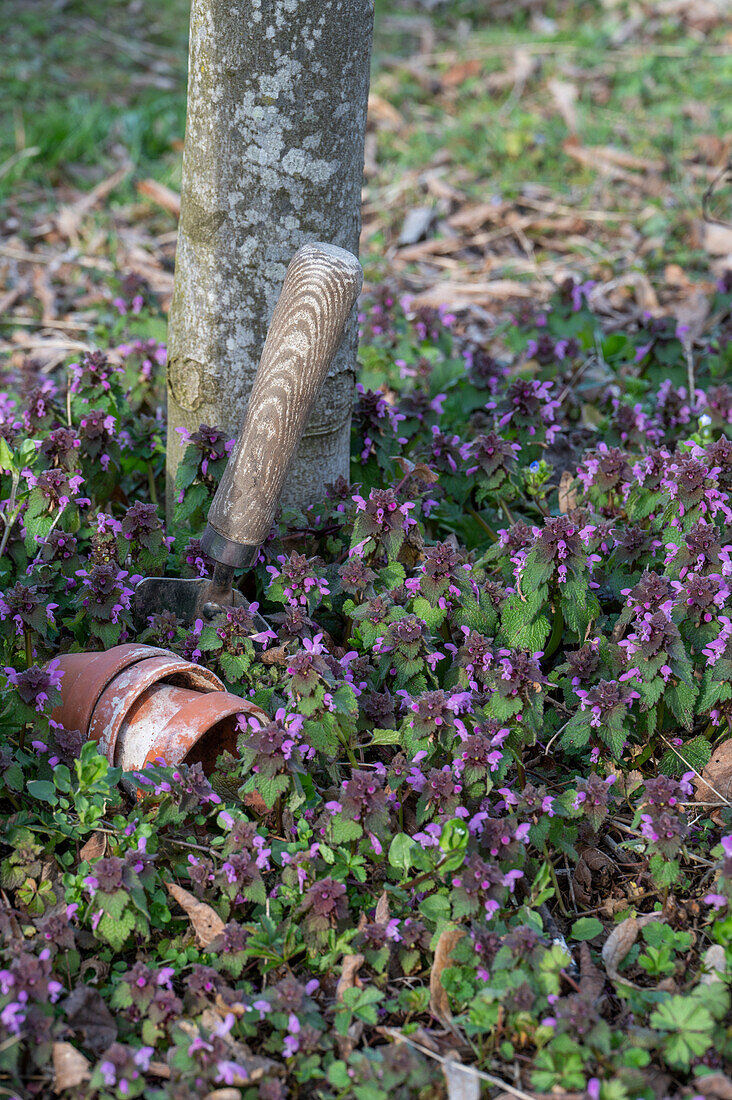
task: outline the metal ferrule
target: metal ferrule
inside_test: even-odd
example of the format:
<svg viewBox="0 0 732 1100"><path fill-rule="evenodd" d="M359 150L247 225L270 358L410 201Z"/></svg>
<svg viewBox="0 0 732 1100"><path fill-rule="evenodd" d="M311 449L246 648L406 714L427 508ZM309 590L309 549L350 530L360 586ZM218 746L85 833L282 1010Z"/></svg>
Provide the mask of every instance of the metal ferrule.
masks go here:
<svg viewBox="0 0 732 1100"><path fill-rule="evenodd" d="M230 539L222 534L208 523L201 540L203 550L216 561L234 568L250 568L256 561L259 550L259 545L242 544Z"/></svg>

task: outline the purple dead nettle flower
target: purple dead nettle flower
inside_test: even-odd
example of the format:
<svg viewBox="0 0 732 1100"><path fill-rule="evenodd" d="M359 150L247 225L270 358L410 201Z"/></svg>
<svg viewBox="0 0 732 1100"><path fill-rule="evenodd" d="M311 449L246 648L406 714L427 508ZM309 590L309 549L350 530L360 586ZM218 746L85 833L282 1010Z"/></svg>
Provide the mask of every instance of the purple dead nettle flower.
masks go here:
<svg viewBox="0 0 732 1100"><path fill-rule="evenodd" d="M601 441L595 451L587 452L577 470L577 475L586 491L593 486L604 493L618 490L624 499L630 489L635 471L631 471L627 455L618 448L611 448Z"/></svg>
<svg viewBox="0 0 732 1100"><path fill-rule="evenodd" d="M22 672L18 672L12 668L5 667L4 672L8 680L16 689L22 701L27 705L33 705L38 713L42 713L50 697L50 693L60 690L63 670L59 668L60 661L57 657L44 667L34 665Z"/></svg>
<svg viewBox="0 0 732 1100"><path fill-rule="evenodd" d="M521 450L520 444L510 442L492 430L484 435L477 435L465 448L465 457L469 465L465 471L466 477L480 470L494 483L501 484L516 465L517 456Z"/></svg>
<svg viewBox="0 0 732 1100"><path fill-rule="evenodd" d="M561 361L568 357L576 357L581 349L576 339L560 339L555 342L551 335L548 331L542 331L537 338L528 340L525 355L531 359L535 359L543 366L547 366L554 362Z"/></svg>
<svg viewBox="0 0 732 1100"><path fill-rule="evenodd" d="M705 462L694 458L689 454L683 454L666 464L665 473L661 480L661 485L673 500L678 502L679 515L684 516L689 509L698 507L701 515L709 514L714 518L720 511L727 523L732 522L732 512L727 505L727 495L721 492L715 483L720 472L720 467L708 467Z"/></svg>
<svg viewBox="0 0 732 1100"><path fill-rule="evenodd" d="M696 390L693 403L688 400L688 391L684 386L674 387L670 379L666 379L661 384L656 395L656 406L660 421L664 429L680 427L688 424L698 417L705 404L705 396L702 390Z"/></svg>
<svg viewBox="0 0 732 1100"><path fill-rule="evenodd" d="M664 652L670 652L678 648L680 641L679 629L662 610L654 613L645 612L636 618L633 630L626 639L617 643L623 651L627 662L631 664L636 654L640 654L643 660L649 660ZM660 669L663 679L667 682L672 670L665 663Z"/></svg>
<svg viewBox="0 0 732 1100"><path fill-rule="evenodd" d="M530 437L535 436L540 427L545 430L546 442L550 444L559 430L559 425L554 421L561 402L551 397L554 383L547 381L529 380L518 378L508 388L505 399L499 408L498 431L510 423L512 428L520 431L525 430ZM490 408L492 402L485 407Z"/></svg>
<svg viewBox="0 0 732 1100"><path fill-rule="evenodd" d="M81 437L84 443L84 453L91 458L98 459L102 469L107 471L111 458L106 449L115 437L115 417L102 410L90 410L80 420Z"/></svg>
<svg viewBox="0 0 732 1100"><path fill-rule="evenodd" d="M140 575L130 575L128 571L121 570L112 562L93 565L90 570L85 569L77 570L75 575L81 579L83 595L80 602L97 618L107 618L113 623L118 623L121 614L130 609L135 584L141 579ZM124 582L129 578L130 587Z"/></svg>
<svg viewBox="0 0 732 1100"><path fill-rule="evenodd" d="M730 588L726 579L720 574L701 575L694 573L688 573L683 581L671 581L676 594L676 606L693 609L692 616L699 622L711 622L719 610L724 608L730 596Z"/></svg>
<svg viewBox="0 0 732 1100"><path fill-rule="evenodd" d="M406 418L384 396L380 391L365 390L361 383L356 383L357 398L353 413L354 422L360 429L363 436L363 446L360 460L365 463L374 450L374 439L378 436L390 435L397 436L398 424Z"/></svg>
<svg viewBox="0 0 732 1100"><path fill-rule="evenodd" d="M613 396L610 401L613 409L613 423L623 444L642 444L647 441L656 442L663 436L659 430L653 428L651 418L644 413L640 404L631 405Z"/></svg>
<svg viewBox="0 0 732 1100"><path fill-rule="evenodd" d="M595 638L586 643L578 650L567 654L567 662L571 676L571 684L574 689L581 683L591 679L599 667L600 660L599 649L599 638Z"/></svg>
<svg viewBox="0 0 732 1100"><path fill-rule="evenodd" d="M621 594L627 597L626 606L634 609L638 612L647 611L655 612L659 610L670 615L673 604L674 590L670 579L647 570L643 574L639 582L632 588L621 590Z"/></svg>
<svg viewBox="0 0 732 1100"><path fill-rule="evenodd" d="M720 615L718 619L721 628L718 636L705 647L702 651L710 666L714 666L718 660L722 658L726 655L728 643L732 636L732 620L727 616Z"/></svg>
<svg viewBox="0 0 732 1100"><path fill-rule="evenodd" d="M283 555L278 556L279 567L270 564L266 567L271 577L271 583L279 580L282 585L285 598L291 606L307 605L309 595L312 591L321 597L330 593L327 580L317 574L323 563L319 558L309 559L304 555L292 552L288 558Z"/></svg>
<svg viewBox="0 0 732 1100"><path fill-rule="evenodd" d="M442 471L451 475L457 474L462 468L468 457L468 444L463 444L458 435L449 435L442 433L437 426L433 425L431 429L432 438L430 445L430 453L435 469Z"/></svg>
<svg viewBox="0 0 732 1100"><path fill-rule="evenodd" d="M53 613L58 607L57 603L47 601L43 594L38 592L38 585L26 585L19 582L11 588L0 594L0 619L5 620L10 617L15 624L16 634L21 635L25 628L32 630L41 627L44 618L51 625L56 625Z"/></svg>
<svg viewBox="0 0 732 1100"><path fill-rule="evenodd" d="M28 484L31 489L38 488L45 499L49 510L63 509L75 498L74 503L80 507L91 503L89 499L78 495L84 480L80 473L70 474L64 470L56 468L42 471L37 475L28 470L24 470L23 474Z"/></svg>
<svg viewBox="0 0 732 1100"><path fill-rule="evenodd" d="M303 752L307 755L310 751L310 747L300 743L300 736L304 722L303 716L296 714L287 715L285 708L281 707L275 713L274 720L262 726L258 718L254 716L248 718L243 715L238 716L238 727L246 737L247 748L254 750L258 757L271 757L273 762L278 758L288 761L296 751ZM260 765L254 764L251 771L260 771Z"/></svg>
<svg viewBox="0 0 732 1100"><path fill-rule="evenodd" d="M367 537L357 546L352 548L351 554L361 553L363 547L369 538L383 537L396 529L406 531L417 522L408 514L414 507L414 503L408 502L401 504L397 501L393 487L382 489L371 489L368 501L358 494L351 497L357 506L357 512L362 514L361 525Z"/></svg>
<svg viewBox="0 0 732 1100"><path fill-rule="evenodd" d="M589 709L592 713L590 721L591 726L598 727L606 724L611 714L627 709L635 699L640 698L639 692L635 691L629 681L637 681L639 677L639 669L633 668L620 675L618 680L602 680L588 689L575 689L576 694L580 699L580 707L582 711Z"/></svg>
<svg viewBox="0 0 732 1100"><path fill-rule="evenodd" d="M644 805L649 811L641 815L641 832L652 844L657 851L666 858L672 858L676 854L688 832L688 828L683 810L682 800L689 801L693 796L693 787L691 783L694 773L690 771L684 774L679 780L663 775L645 781L645 794Z"/></svg>

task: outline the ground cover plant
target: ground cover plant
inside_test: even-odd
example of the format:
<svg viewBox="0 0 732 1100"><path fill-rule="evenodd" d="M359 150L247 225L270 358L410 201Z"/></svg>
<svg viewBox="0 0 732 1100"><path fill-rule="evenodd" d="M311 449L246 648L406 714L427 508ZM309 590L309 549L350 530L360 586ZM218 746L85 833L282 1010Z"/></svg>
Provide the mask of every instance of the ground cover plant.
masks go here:
<svg viewBox="0 0 732 1100"><path fill-rule="evenodd" d="M140 794L131 800L95 746L48 722L61 686L53 655L70 648L107 647L134 637L129 601L137 575L205 575L209 565L197 539L226 458L226 441L213 425L192 434L180 473L174 522L166 530L149 490L162 494L162 346L137 339L82 357L54 376L18 376L3 403L3 748L2 1071L8 1088L32 1097L68 1085L87 1096L234 1096L438 1096L450 1088L446 1058L521 1091L605 1097L717 1095L732 1053L728 987L732 884L729 711L731 698L732 398L723 379L732 353L732 280L722 279L712 306L718 322L689 364L684 331L650 318L635 331L606 332L589 306L590 285L567 281L545 307L523 310L486 344L458 335L455 316L399 303L386 288L362 306L362 374L354 414L352 485L333 484L327 500L306 514L285 513L263 548L249 594L274 626L264 660L256 659L246 614L232 609L222 629L155 616L140 638L205 663L272 716L269 725L242 725L239 759L222 759L216 773L159 765L129 778Z"/></svg>
<svg viewBox="0 0 732 1100"><path fill-rule="evenodd" d="M728 156L728 29L716 6L698 3L520 4L377 2L376 48L366 163L363 252L367 275L350 481L305 515L282 514L245 589L274 627L263 659L253 651L246 616L234 611L221 631L159 618L140 636L205 664L271 715L268 727L242 729L239 761L223 760L215 774L157 766L121 787L119 770L47 719L63 683L53 659L63 650L107 647L134 638L129 604L137 575L204 575L210 567L198 541L229 443L211 424L191 436L173 525L163 526L165 316L171 288L184 101L186 0L109 6L11 2L3 7L5 117L0 123L0 321L4 395L0 407L0 775L0 1095L235 1099L512 1096L608 1099L730 1096L732 668L732 395L728 389L732 328L729 229L701 223L702 194ZM717 188L712 211L728 220L731 206Z"/></svg>

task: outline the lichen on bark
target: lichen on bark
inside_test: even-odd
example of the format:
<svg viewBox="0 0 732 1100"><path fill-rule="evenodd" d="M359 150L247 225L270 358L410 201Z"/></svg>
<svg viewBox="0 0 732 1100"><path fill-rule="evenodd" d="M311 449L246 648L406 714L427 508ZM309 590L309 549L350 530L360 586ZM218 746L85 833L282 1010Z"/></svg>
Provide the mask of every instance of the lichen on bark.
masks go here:
<svg viewBox="0 0 732 1100"><path fill-rule="evenodd" d="M374 0L192 0L188 99L179 236L168 342L168 497L183 447L177 427L194 431L200 423L216 424L235 435L242 422L268 326L291 257L303 243L322 239L358 254L363 158ZM348 474L350 422L358 330L353 316L290 470L283 495L283 503L305 505L322 498L325 484Z"/></svg>

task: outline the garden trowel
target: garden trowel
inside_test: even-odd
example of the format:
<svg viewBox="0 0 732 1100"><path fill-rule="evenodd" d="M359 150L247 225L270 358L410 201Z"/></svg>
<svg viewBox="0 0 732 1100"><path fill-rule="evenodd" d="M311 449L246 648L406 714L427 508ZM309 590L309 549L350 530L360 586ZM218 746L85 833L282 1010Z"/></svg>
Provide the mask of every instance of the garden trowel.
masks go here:
<svg viewBox="0 0 732 1100"><path fill-rule="evenodd" d="M319 243L302 246L288 267L280 297L274 311L246 411L244 422L209 511L202 547L216 561L212 579L145 578L135 588L134 613L137 630L146 628L150 616L168 610L188 625L197 619L212 622L229 606L247 606L247 602L233 586L234 570L252 568L269 533L288 469L314 403L341 340L348 317L362 287L363 274L358 260L350 253L337 247ZM252 615L255 632L268 630L268 624L256 612Z"/></svg>

